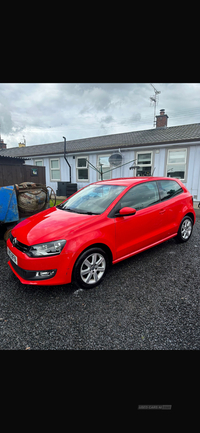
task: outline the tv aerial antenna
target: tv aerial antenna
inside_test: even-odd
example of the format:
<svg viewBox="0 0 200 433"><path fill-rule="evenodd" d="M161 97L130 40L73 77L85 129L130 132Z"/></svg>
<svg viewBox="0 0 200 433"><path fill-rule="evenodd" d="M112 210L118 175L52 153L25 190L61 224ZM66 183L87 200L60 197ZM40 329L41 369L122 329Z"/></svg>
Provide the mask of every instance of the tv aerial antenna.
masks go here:
<svg viewBox="0 0 200 433"><path fill-rule="evenodd" d="M159 91L154 87L152 83L149 84L153 87L154 91L154 96L150 97L151 104L152 102L154 105L154 119L153 126L155 126L156 122L156 106L159 99L158 95L162 92L160 91Z"/></svg>

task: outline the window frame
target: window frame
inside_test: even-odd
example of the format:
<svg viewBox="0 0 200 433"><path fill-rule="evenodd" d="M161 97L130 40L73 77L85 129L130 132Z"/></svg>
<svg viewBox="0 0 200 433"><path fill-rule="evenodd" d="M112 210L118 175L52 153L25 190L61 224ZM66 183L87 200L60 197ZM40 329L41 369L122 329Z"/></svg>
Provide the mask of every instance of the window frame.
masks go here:
<svg viewBox="0 0 200 433"><path fill-rule="evenodd" d="M131 192L133 189L141 187L145 185L148 185L153 182L156 185L157 193L158 200L157 201L150 204L139 209L132 207L135 208L138 213L141 210L143 210L156 205L160 203L161 202L159 190L158 184L156 180L152 180L152 181L143 182L136 185L135 185L127 191L119 201L116 206L116 207L121 206L121 203L122 201L130 191Z"/></svg>
<svg viewBox="0 0 200 433"><path fill-rule="evenodd" d="M42 162L42 165L41 166L43 166L43 159L34 159L34 165L38 166L37 164L37 162ZM39 166L40 166L40 165Z"/></svg>
<svg viewBox="0 0 200 433"><path fill-rule="evenodd" d="M89 181L89 168L87 164L87 163L86 161L86 166L84 167L78 167L78 160L81 159L86 159L88 162L88 156L83 155L81 156L77 156L76 159L76 176L77 182L85 182ZM87 169L88 173L87 179L79 179L79 170L81 170L82 169Z"/></svg>
<svg viewBox="0 0 200 433"><path fill-rule="evenodd" d="M105 157L109 158L112 155L110 154L98 154L97 157L97 167L100 172L100 166L99 162L100 158L104 158ZM99 181L101 180L101 176L100 173L97 172L97 180ZM111 177L105 179L103 176L103 180L107 180L112 179L112 173L110 172L108 172L108 174L110 173ZM107 165L107 171L110 168L111 171L111 166L110 162L108 167ZM104 175L104 172L103 173Z"/></svg>
<svg viewBox="0 0 200 433"><path fill-rule="evenodd" d="M136 209L137 212L142 211L147 208L161 204L165 201L172 199L183 193L184 193L184 189L181 186L178 181L174 180L171 179L172 182L177 183L177 184L181 190L178 194L176 194L173 196L163 199L161 198L161 194L159 182L161 181L168 182L168 180L166 179L158 179L160 180L155 180L143 182L140 183L135 185L128 189L128 190L119 200L111 211L108 216L110 218L115 218L116 216L116 212L118 212L121 208L121 203L124 198L130 191L139 186L148 184L152 182L153 182L156 184L159 198L157 202L151 204L140 209ZM169 180L170 182L170 177Z"/></svg>
<svg viewBox="0 0 200 433"><path fill-rule="evenodd" d="M61 177L60 164L60 158L50 158L49 162L50 170L50 178L51 182L54 182L61 181ZM52 176L52 171L54 171L55 170L59 170L60 174L59 178L57 179L53 179ZM58 161L58 166L60 167L56 168L52 168L51 165L51 161L56 161L54 160Z"/></svg>
<svg viewBox="0 0 200 433"><path fill-rule="evenodd" d="M187 148L181 148L177 149L177 148L175 149L167 149L167 154L166 171L166 177L171 178L169 177L173 177L179 179L183 182L186 182L187 168L187 154L188 156ZM170 172L171 176L168 176L168 165L172 166L175 165L185 165L184 176L184 178L178 178L175 176L173 176L173 171ZM169 159L170 151L177 152L185 151L185 162L179 162L173 163L169 162Z"/></svg>
<svg viewBox="0 0 200 433"><path fill-rule="evenodd" d="M176 197L184 192L183 188L179 184L178 182L174 180L169 177L169 181L165 179L161 179L157 181L158 191L159 191L160 201L161 203L165 201L169 201L168 200L173 198ZM175 194L172 196L162 198L161 195L160 183L163 182L168 182L170 181L178 185L180 190L180 191Z"/></svg>
<svg viewBox="0 0 200 433"><path fill-rule="evenodd" d="M136 152L137 164L138 165L142 168L145 167L151 167L150 174L149 176L151 176L153 164L153 151L148 151L149 150L145 151L140 151ZM143 164L138 161L138 155L142 155L140 154L151 154L151 164ZM137 167L136 176L140 177L140 173L139 175L138 173L138 169ZM141 175L142 177L143 175L143 174Z"/></svg>

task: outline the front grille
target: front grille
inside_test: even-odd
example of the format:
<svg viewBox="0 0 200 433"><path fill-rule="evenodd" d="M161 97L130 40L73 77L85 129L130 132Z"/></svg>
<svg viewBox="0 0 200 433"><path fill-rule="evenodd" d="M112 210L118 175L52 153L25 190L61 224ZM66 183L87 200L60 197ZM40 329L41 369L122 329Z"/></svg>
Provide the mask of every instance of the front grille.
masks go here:
<svg viewBox="0 0 200 433"><path fill-rule="evenodd" d="M15 238L14 238L12 234L10 236L10 240L13 246L22 252L26 254L27 254L27 253L29 250L29 246L26 245L20 242ZM15 243L14 241L13 243L14 239L16 239Z"/></svg>

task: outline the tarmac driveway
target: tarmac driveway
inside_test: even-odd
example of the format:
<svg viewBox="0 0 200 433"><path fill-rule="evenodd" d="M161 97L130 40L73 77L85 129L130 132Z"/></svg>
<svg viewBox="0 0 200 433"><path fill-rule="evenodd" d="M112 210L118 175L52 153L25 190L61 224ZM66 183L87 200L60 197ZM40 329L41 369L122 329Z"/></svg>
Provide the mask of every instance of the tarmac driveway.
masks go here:
<svg viewBox="0 0 200 433"><path fill-rule="evenodd" d="M7 264L6 248L4 241L0 241L0 260L1 264L0 283L0 349L20 349L24 350L41 349L137 349L141 350L154 349L200 349L200 265L199 261L200 239L200 211L191 239L185 244L176 244L173 239L112 267L101 285L90 291L78 290L72 285L50 287L22 285L12 273Z"/></svg>

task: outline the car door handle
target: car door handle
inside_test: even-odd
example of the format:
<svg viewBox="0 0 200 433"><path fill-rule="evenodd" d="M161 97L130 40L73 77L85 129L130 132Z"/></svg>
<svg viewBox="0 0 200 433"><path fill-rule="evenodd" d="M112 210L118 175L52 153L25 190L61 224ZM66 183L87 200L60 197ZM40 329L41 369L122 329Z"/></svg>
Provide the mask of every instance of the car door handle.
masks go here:
<svg viewBox="0 0 200 433"><path fill-rule="evenodd" d="M167 209L162 209L161 211L160 209L160 214L164 214L166 210Z"/></svg>

